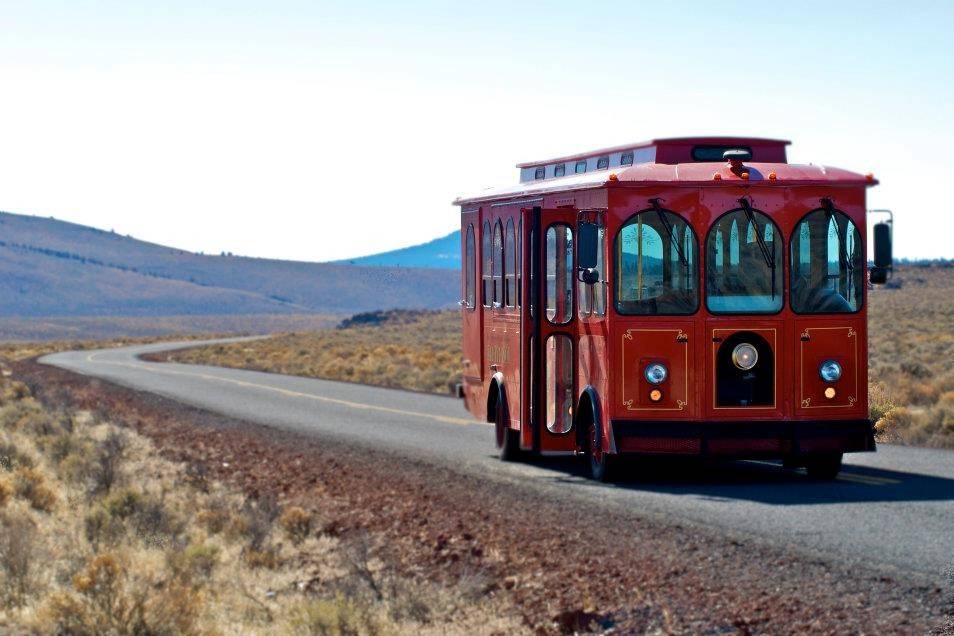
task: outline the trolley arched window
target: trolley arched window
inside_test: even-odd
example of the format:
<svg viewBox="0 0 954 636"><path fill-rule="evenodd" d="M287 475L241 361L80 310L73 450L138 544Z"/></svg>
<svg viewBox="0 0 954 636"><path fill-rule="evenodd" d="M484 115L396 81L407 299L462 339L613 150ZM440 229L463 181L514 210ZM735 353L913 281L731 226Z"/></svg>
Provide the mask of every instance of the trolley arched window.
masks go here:
<svg viewBox="0 0 954 636"><path fill-rule="evenodd" d="M671 211L655 208L642 211L630 218L622 227L617 235L615 244L616 306L618 312L627 315L686 315L694 313L698 307L698 290L694 280L698 275L696 267L698 245L694 234L685 219Z"/></svg>
<svg viewBox="0 0 954 636"><path fill-rule="evenodd" d="M504 259L502 228L500 221L497 221L494 226L493 241L493 261L492 265L493 269L493 300L496 305L503 305L503 257Z"/></svg>
<svg viewBox="0 0 954 636"><path fill-rule="evenodd" d="M492 252L491 247L492 239L489 221L485 221L482 228L482 235L481 272L482 282L481 293L483 306L490 306L493 298L492 279Z"/></svg>
<svg viewBox="0 0 954 636"><path fill-rule="evenodd" d="M508 219L506 225L504 265L505 263L505 300L504 304L508 307L514 307L516 303L516 243L514 227L512 219Z"/></svg>
<svg viewBox="0 0 954 636"><path fill-rule="evenodd" d="M567 324L573 316L573 258L574 252L572 228L565 224L554 224L547 229L545 247L545 306L547 319L554 324Z"/></svg>
<svg viewBox="0 0 954 636"><path fill-rule="evenodd" d="M709 231L706 250L706 285L707 307L712 313L776 313L781 310L783 302L782 247L779 230L767 215L750 207L747 200L743 199L741 208L730 211L718 219ZM724 258L724 239L728 235L728 259Z"/></svg>
<svg viewBox="0 0 954 636"><path fill-rule="evenodd" d="M800 313L854 313L862 307L864 278L864 254L862 249L860 232L852 221L842 212L831 208L812 211L801 220L793 233L791 249L791 302L793 311Z"/></svg>
<svg viewBox="0 0 954 636"><path fill-rule="evenodd" d="M476 276L476 252L474 230L473 224L469 224L467 230L466 236L465 259L465 295L464 299L465 307L471 310L475 308Z"/></svg>
<svg viewBox="0 0 954 636"><path fill-rule="evenodd" d="M522 251L523 233L522 218L518 222L518 227L516 241L516 258L515 262L516 276L516 304L518 308L522 305L522 272L523 266Z"/></svg>

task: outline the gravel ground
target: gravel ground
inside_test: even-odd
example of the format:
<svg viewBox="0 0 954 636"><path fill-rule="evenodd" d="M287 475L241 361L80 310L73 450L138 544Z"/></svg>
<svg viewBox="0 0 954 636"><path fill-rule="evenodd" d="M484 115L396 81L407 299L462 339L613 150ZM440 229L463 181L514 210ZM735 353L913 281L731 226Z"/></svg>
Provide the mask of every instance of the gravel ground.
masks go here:
<svg viewBox="0 0 954 636"><path fill-rule="evenodd" d="M44 392L46 399L110 413L152 438L165 455L188 464L197 475L236 484L252 496L291 501L314 500L325 513L324 532L341 535L369 533L385 542L390 563L410 575L450 583L471 575L487 593L503 598L533 631L544 634L580 632L730 634L769 633L954 634L954 601L948 590L852 568L700 528L613 515L600 506L563 505L519 487L501 489L443 467L353 445L284 432L223 417L150 394L141 393L32 362L20 362L14 371Z"/></svg>

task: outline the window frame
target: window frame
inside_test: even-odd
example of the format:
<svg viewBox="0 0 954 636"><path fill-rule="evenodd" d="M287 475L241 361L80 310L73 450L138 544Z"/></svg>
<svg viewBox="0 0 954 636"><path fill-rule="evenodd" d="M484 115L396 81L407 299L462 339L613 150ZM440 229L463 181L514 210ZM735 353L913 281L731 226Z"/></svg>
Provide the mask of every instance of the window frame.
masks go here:
<svg viewBox="0 0 954 636"><path fill-rule="evenodd" d="M626 152L621 154L620 161L620 166L630 166L634 165L634 152Z"/></svg>
<svg viewBox="0 0 954 636"><path fill-rule="evenodd" d="M493 299L493 280L492 275L493 271L492 260L492 234L491 225L489 219L485 219L481 227L481 303L483 307L492 307Z"/></svg>
<svg viewBox="0 0 954 636"><path fill-rule="evenodd" d="M467 310L472 311L476 310L477 286L477 262L476 237L473 223L469 223L465 238L465 253L466 261L464 269L465 275L465 284L464 305Z"/></svg>
<svg viewBox="0 0 954 636"><path fill-rule="evenodd" d="M504 243L503 277L504 285L504 295L503 306L510 308L514 308L517 306L516 301L516 242L515 229L512 217L509 217L505 226L503 239Z"/></svg>
<svg viewBox="0 0 954 636"><path fill-rule="evenodd" d="M687 217L673 210L665 208L659 208L664 213L670 213L681 219L689 230L695 245L694 266L696 277L696 285L693 289L696 300L694 310L688 313L664 313L646 314L622 312L619 308L619 296L616 291L616 285L607 285L613 289L613 298L611 304L606 298L606 304L611 305L617 316L629 318L634 317L646 318L663 317L684 317L697 315L703 305L702 299L704 284L703 273L701 267L702 263L699 239L691 222ZM621 280L622 272L619 262L620 251L619 244L620 235L630 222L640 215L648 212L653 213L657 210L650 207L635 212L626 218L620 226L613 239L613 266L614 282ZM684 236L679 240L684 240Z"/></svg>
<svg viewBox="0 0 954 636"><path fill-rule="evenodd" d="M601 156L597 160L596 170L601 170L609 168L609 156Z"/></svg>
<svg viewBox="0 0 954 636"><path fill-rule="evenodd" d="M789 280L789 307L794 314L801 316L844 316L857 315L865 309L867 278L865 271L867 267L867 245L859 227L849 215L838 208L832 207L831 210L834 215L841 214L853 225L861 240L860 248L864 263L861 270L861 283L858 287L861 291L858 309L848 312L805 312L796 310L796 306L793 300L795 291L793 281ZM817 212L829 212L825 207L819 207L808 211L795 223L789 240L788 251L789 249L788 276L792 276L794 272L791 259L796 257L794 246L795 240L799 233L801 224L811 215ZM808 240L811 241L811 235ZM809 250L809 259L811 255Z"/></svg>
<svg viewBox="0 0 954 636"><path fill-rule="evenodd" d="M504 306L503 290L504 272L505 265L504 256L504 244L503 227L500 219L497 219L493 226L492 245L491 251L492 255L493 302L492 307L496 309ZM498 235L500 240L498 244L497 240Z"/></svg>
<svg viewBox="0 0 954 636"><path fill-rule="evenodd" d="M554 165L554 177L561 177L565 176L566 172L566 164L564 163Z"/></svg>
<svg viewBox="0 0 954 636"><path fill-rule="evenodd" d="M576 174L583 174L587 172L587 160L579 160L575 163L574 172ZM580 169L582 165L582 170Z"/></svg>
<svg viewBox="0 0 954 636"><path fill-rule="evenodd" d="M534 180L542 180L546 178L546 169L545 165L540 167L536 167L534 173Z"/></svg>
<svg viewBox="0 0 954 636"><path fill-rule="evenodd" d="M576 228L571 224L565 221L556 221L547 225L544 234L542 247L543 251L543 294L542 315L551 327L564 328L571 324L576 317L577 303L575 284L576 278L575 266L576 260ZM573 246L570 252L571 262L567 272L567 279L570 283L569 287L570 293L570 305L565 314L566 320L557 322L548 316L548 301L547 268L549 255L547 237L550 230L558 227L564 227L569 231Z"/></svg>
<svg viewBox="0 0 954 636"><path fill-rule="evenodd" d="M780 297L782 301L778 310L771 312L727 312L713 311L709 305L709 292L707 270L702 271L702 287L699 291L705 295L705 308L708 313L715 316L777 316L785 310L786 306L785 290L786 278L788 274L785 235L777 223L764 211L752 206L751 210L754 214L764 216L773 226L773 237L778 236L778 243L781 247ZM713 232L717 230L720 222L724 217L737 212L744 212L744 207L737 207L726 211L717 217L710 225L706 233L704 248L705 262L708 268L708 251L709 239ZM744 229L735 224L737 231L740 261ZM730 245L728 250L724 250L724 256L730 265L732 260L731 253L731 227L729 233Z"/></svg>

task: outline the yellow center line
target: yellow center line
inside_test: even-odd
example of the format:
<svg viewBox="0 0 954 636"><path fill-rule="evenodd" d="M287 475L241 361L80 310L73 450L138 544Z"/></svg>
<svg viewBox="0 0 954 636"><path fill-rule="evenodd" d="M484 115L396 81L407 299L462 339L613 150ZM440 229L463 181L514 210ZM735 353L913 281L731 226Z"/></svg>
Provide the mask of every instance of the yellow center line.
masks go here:
<svg viewBox="0 0 954 636"><path fill-rule="evenodd" d="M303 398L363 410L375 411L428 419L443 423L459 425L486 424L475 420L437 415L369 404L322 396L245 381L196 372L174 370L143 363L139 364L97 360L96 356L103 352L88 354L86 362L119 366L161 374L186 376L227 383L239 386L269 391L291 397Z"/></svg>

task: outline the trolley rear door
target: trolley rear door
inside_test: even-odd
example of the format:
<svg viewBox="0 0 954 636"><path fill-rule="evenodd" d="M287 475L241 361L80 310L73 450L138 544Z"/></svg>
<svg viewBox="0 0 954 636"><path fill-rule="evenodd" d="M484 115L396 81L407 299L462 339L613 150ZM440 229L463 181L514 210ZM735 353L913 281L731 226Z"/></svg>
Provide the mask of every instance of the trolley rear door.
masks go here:
<svg viewBox="0 0 954 636"><path fill-rule="evenodd" d="M463 211L461 224L462 250L462 286L461 290L462 338L462 379L464 394L468 409L476 414L482 406L485 398L482 394L482 345L483 333L482 320L481 283L477 267L480 256L480 230L479 209Z"/></svg>

